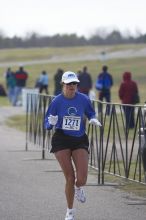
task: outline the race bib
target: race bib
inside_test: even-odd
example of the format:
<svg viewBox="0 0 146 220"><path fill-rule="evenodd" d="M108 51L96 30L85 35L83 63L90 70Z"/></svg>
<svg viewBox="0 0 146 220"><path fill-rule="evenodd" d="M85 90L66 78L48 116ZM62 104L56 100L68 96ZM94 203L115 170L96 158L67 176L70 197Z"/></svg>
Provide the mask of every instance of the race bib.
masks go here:
<svg viewBox="0 0 146 220"><path fill-rule="evenodd" d="M78 131L80 129L80 125L81 119L80 117L72 116L64 116L63 119L63 123L62 128L65 130L74 130Z"/></svg>

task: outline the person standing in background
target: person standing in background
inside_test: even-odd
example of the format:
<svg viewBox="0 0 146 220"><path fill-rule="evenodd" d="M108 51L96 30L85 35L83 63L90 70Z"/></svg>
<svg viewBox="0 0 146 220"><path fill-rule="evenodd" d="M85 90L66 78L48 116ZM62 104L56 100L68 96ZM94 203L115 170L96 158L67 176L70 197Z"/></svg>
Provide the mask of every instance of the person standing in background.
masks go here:
<svg viewBox="0 0 146 220"><path fill-rule="evenodd" d="M17 73L14 74L15 78L16 84L14 91L13 106L19 105L18 104L18 99L21 95L22 97L22 89L25 88L27 79L28 79L28 73L24 70L23 66L20 66L19 70L15 72Z"/></svg>
<svg viewBox="0 0 146 220"><path fill-rule="evenodd" d="M11 103L12 105L13 103L13 101L15 93L15 89L16 83L15 75L11 70L11 74L10 72L7 76L7 94L8 98Z"/></svg>
<svg viewBox="0 0 146 220"><path fill-rule="evenodd" d="M5 79L6 83L6 88L8 88L8 84L7 80L8 78L11 74L11 68L9 66L4 74Z"/></svg>
<svg viewBox="0 0 146 220"><path fill-rule="evenodd" d="M123 80L121 84L120 83L119 92L119 97L121 100L123 105L124 104L129 104L134 105L134 98L135 94L138 94L138 87L136 82L132 80L132 76L131 72L127 72L129 71L123 73ZM126 105L124 105L123 108L125 116L126 127L127 129L131 128L130 129L134 128L135 124L134 115L134 106Z"/></svg>
<svg viewBox="0 0 146 220"><path fill-rule="evenodd" d="M59 68L58 69L55 75L54 76L54 94L55 96L61 93L62 91L61 78L62 80L63 70Z"/></svg>
<svg viewBox="0 0 146 220"><path fill-rule="evenodd" d="M79 81L78 87L78 91L87 95L89 95L90 90L92 89L92 79L90 73L89 74L87 66L85 66L83 67L83 71L82 71L78 74L78 78L80 82Z"/></svg>
<svg viewBox="0 0 146 220"><path fill-rule="evenodd" d="M48 90L49 82L49 78L47 73L44 69L41 74L39 79L38 80L39 88L39 92L42 93L43 91L44 90L46 94L49 94Z"/></svg>
<svg viewBox="0 0 146 220"><path fill-rule="evenodd" d="M97 76L96 84L95 86L99 93L98 99L101 101L103 101L104 98L105 100L105 101L110 103L111 101L111 88L113 85L113 80L112 75L108 72L108 68L105 64L102 68L102 72ZM110 106L108 103L106 109L106 114L109 115L110 115ZM100 103L99 106L99 112L100 112L102 107Z"/></svg>

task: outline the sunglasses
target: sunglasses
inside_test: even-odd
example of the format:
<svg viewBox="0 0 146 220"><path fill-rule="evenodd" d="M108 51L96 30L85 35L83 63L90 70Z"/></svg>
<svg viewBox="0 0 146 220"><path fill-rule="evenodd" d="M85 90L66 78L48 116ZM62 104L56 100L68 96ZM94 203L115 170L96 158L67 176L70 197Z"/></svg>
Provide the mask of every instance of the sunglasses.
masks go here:
<svg viewBox="0 0 146 220"><path fill-rule="evenodd" d="M79 83L75 82L71 82L69 83L65 84L67 85L77 85Z"/></svg>

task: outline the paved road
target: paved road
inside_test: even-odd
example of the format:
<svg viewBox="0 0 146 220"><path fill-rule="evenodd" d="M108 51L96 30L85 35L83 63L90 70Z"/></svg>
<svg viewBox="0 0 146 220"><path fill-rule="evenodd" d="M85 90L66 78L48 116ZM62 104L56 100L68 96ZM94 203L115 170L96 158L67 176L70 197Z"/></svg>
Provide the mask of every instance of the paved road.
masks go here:
<svg viewBox="0 0 146 220"><path fill-rule="evenodd" d="M64 220L66 209L66 203L64 193L64 178L56 160L54 159L53 155L47 154L46 160L41 160L41 152L37 149L29 146L29 151L25 152L25 134L5 126L4 121L11 114L22 113L23 109L20 107L0 107L0 220ZM76 216L76 220L146 220L146 199L129 194L128 194L119 190L112 186L97 186L99 185L92 186L92 184L96 183L96 176L89 174L87 185L85 187L87 197L87 201L85 204L81 204L75 201Z"/></svg>

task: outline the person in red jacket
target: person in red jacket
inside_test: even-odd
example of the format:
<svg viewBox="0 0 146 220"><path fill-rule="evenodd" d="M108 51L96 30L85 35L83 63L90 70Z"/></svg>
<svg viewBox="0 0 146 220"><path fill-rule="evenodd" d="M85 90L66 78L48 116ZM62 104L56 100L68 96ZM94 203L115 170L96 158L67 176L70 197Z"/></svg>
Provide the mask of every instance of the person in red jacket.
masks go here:
<svg viewBox="0 0 146 220"><path fill-rule="evenodd" d="M14 91L14 97L12 103L13 101L13 106L21 105L22 104L20 99L20 102L19 103L19 98L21 98L22 94L22 89L26 87L26 82L28 78L28 73L24 70L23 66L20 66L18 70L14 73L16 74L14 74L16 83Z"/></svg>
<svg viewBox="0 0 146 220"><path fill-rule="evenodd" d="M120 85L119 92L119 97L121 100L123 105L124 104L132 104L130 105L124 105L123 108L125 116L126 122L126 127L127 129L131 128L130 129L134 128L135 124L134 117L134 106L130 106L134 104L134 97L137 92L138 94L138 87L136 82L132 80L132 76L131 72L125 72L123 75L123 81Z"/></svg>

